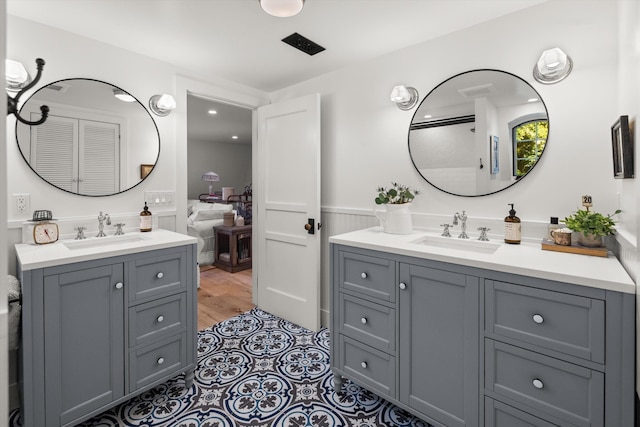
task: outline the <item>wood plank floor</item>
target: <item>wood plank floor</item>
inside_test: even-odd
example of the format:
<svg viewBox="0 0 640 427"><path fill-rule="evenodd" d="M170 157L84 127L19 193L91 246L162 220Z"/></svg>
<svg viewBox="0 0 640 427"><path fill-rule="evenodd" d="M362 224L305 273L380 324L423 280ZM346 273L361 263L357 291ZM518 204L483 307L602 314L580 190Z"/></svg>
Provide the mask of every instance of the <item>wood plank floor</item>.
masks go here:
<svg viewBox="0 0 640 427"><path fill-rule="evenodd" d="M234 273L230 273L212 266L202 266L200 270L200 287L198 291L198 330L205 329L221 321L247 311L256 306L252 302L252 285L251 281L252 269L245 270Z"/></svg>

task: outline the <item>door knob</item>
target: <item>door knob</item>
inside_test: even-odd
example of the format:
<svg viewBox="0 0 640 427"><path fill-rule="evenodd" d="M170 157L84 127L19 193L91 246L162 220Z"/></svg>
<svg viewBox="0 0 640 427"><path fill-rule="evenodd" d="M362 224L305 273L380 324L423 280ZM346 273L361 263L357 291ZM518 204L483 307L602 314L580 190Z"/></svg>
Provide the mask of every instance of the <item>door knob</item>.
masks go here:
<svg viewBox="0 0 640 427"><path fill-rule="evenodd" d="M314 225L315 225L315 221L313 218L309 218L308 220L308 224L307 222L304 227L308 234L315 234L315 230Z"/></svg>

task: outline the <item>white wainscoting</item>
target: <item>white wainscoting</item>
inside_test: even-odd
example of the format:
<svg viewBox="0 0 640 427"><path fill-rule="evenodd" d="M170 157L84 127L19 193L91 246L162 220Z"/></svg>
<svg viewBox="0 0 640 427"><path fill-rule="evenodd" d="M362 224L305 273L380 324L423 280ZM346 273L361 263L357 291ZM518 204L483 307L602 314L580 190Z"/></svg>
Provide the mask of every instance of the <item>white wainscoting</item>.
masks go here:
<svg viewBox="0 0 640 427"><path fill-rule="evenodd" d="M328 327L330 323L330 284L331 279L330 270L330 258L329 237L335 235L379 225L379 221L370 210L357 210L351 209L329 208L323 207L321 211L321 235L322 241L321 264L321 322L322 326Z"/></svg>

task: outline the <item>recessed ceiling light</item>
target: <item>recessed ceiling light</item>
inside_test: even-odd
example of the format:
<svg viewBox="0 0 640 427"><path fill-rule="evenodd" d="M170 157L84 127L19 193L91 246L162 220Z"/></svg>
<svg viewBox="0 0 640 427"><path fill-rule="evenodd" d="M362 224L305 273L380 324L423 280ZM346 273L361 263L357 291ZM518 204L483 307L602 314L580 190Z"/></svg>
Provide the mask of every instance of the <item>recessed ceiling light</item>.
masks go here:
<svg viewBox="0 0 640 427"><path fill-rule="evenodd" d="M232 139L237 140L238 138L238 136L234 135L233 134Z"/></svg>
<svg viewBox="0 0 640 427"><path fill-rule="evenodd" d="M215 115L217 114L217 111L215 110L210 110L209 109L208 114Z"/></svg>
<svg viewBox="0 0 640 427"><path fill-rule="evenodd" d="M536 102L540 99L537 98L529 98L527 102Z"/></svg>
<svg viewBox="0 0 640 427"><path fill-rule="evenodd" d="M432 115L428 114L423 116L425 117L423 118L427 119L432 118Z"/></svg>

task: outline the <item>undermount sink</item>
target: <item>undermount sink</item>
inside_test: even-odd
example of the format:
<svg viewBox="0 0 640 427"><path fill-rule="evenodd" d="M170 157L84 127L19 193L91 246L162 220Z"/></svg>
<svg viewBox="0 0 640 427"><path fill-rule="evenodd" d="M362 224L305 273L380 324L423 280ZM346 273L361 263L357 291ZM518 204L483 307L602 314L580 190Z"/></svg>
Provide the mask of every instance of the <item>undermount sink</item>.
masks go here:
<svg viewBox="0 0 640 427"><path fill-rule="evenodd" d="M424 236L412 242L412 243L440 248L457 250L467 252L490 254L494 253L501 247L500 243L488 241L483 241L471 239L461 239L453 237L431 236Z"/></svg>
<svg viewBox="0 0 640 427"><path fill-rule="evenodd" d="M137 242L145 240L139 234L124 234L126 235L90 238L82 240L75 240L62 242L64 246L71 250L94 248L98 248L106 246L127 243Z"/></svg>

